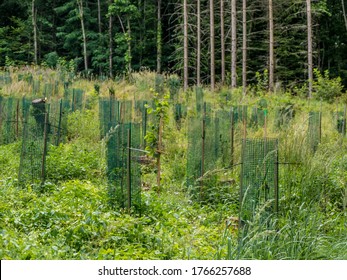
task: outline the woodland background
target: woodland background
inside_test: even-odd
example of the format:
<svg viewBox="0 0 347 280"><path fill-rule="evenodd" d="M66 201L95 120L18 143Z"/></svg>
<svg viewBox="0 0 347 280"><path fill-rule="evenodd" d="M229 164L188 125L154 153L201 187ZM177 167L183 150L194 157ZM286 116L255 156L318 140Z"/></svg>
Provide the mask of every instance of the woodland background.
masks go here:
<svg viewBox="0 0 347 280"><path fill-rule="evenodd" d="M0 66L14 66L36 64L52 67L66 67L87 75L95 75L109 77L129 77L130 73L145 69L163 73L177 73L182 79L185 88L191 85L210 85L212 90L217 85L229 85L233 87L259 84L259 79L270 92L280 87L291 90L295 94L297 89L308 83L309 95L312 87L310 81L314 78L313 69L332 78L340 77L343 85L347 85L347 58L346 53L347 25L344 0L256 0L252 1L220 0L89 0L47 0L2 0L0 6Z"/></svg>

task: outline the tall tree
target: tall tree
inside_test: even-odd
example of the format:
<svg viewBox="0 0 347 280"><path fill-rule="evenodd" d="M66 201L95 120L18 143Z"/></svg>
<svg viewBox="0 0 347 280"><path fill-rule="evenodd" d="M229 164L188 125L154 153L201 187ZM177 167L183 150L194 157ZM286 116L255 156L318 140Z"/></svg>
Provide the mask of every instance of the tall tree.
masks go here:
<svg viewBox="0 0 347 280"><path fill-rule="evenodd" d="M224 16L224 0L220 0L220 27L221 51L221 82L223 86L225 82L225 35Z"/></svg>
<svg viewBox="0 0 347 280"><path fill-rule="evenodd" d="M76 0L77 2L79 14L80 21L81 23L81 27L83 42L83 48L84 66L84 70L87 71L88 71L88 63L87 44L87 39L85 26L84 17L84 9L83 0Z"/></svg>
<svg viewBox="0 0 347 280"><path fill-rule="evenodd" d="M246 95L247 85L247 1L245 0L243 0L242 5L242 33L243 37L242 42L242 79L243 95Z"/></svg>
<svg viewBox="0 0 347 280"><path fill-rule="evenodd" d="M341 2L343 14L344 21L346 30L347 32L347 20L345 8L344 0L341 0Z"/></svg>
<svg viewBox="0 0 347 280"><path fill-rule="evenodd" d="M198 88L201 84L201 1L199 0L197 0L197 43L196 41L197 48L197 52L196 71L196 77L197 81L196 81Z"/></svg>
<svg viewBox="0 0 347 280"><path fill-rule="evenodd" d="M237 86L237 75L236 71L237 53L237 30L236 25L237 21L236 6L236 0L231 0L231 87L234 88Z"/></svg>
<svg viewBox="0 0 347 280"><path fill-rule="evenodd" d="M162 28L161 11L162 1L160 0L158 0L157 11L157 72L158 74L161 73L161 69L162 51Z"/></svg>
<svg viewBox="0 0 347 280"><path fill-rule="evenodd" d="M308 91L308 97L311 98L312 96L312 92L313 72L313 63L312 44L312 23L311 4L311 0L306 0L307 16L307 46L308 66L308 86L309 84Z"/></svg>
<svg viewBox="0 0 347 280"><path fill-rule="evenodd" d="M272 0L268 0L269 26L269 83L268 87L270 92L274 91L273 90L274 84L274 31L273 12L273 7Z"/></svg>
<svg viewBox="0 0 347 280"><path fill-rule="evenodd" d="M183 61L184 59L183 74L184 86L184 90L185 92L188 88L188 78L189 80L188 71L188 9L187 0L184 0L183 3L183 18L184 25L183 23L184 35L184 44L183 48L184 56Z"/></svg>
<svg viewBox="0 0 347 280"><path fill-rule="evenodd" d="M211 91L214 91L215 87L215 33L214 14L214 0L210 0L210 46L210 81Z"/></svg>
<svg viewBox="0 0 347 280"><path fill-rule="evenodd" d="M34 55L34 63L37 64L38 64L38 37L37 30L38 32L37 23L37 10L35 0L32 0L32 17L33 35Z"/></svg>
<svg viewBox="0 0 347 280"><path fill-rule="evenodd" d="M130 0L114 0L114 2L109 8L109 13L116 15L120 23L123 34L123 38L120 40L125 40L126 44L126 51L124 55L125 60L126 64L126 71L128 75L132 72L132 44L131 19L138 17L138 10L136 6L132 4ZM125 19L125 24L123 23Z"/></svg>
<svg viewBox="0 0 347 280"><path fill-rule="evenodd" d="M113 39L114 41L113 34L113 15L110 13L108 13L109 19L108 34L109 38L109 77L112 78L113 78ZM113 2L113 0L109 0L109 6L111 6Z"/></svg>

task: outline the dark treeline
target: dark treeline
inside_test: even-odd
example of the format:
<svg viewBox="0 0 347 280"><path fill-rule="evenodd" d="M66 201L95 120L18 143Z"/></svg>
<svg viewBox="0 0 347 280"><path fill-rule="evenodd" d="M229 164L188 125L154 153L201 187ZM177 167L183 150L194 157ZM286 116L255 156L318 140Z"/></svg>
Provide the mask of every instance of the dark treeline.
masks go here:
<svg viewBox="0 0 347 280"><path fill-rule="evenodd" d="M248 84L258 83L261 78L265 84L270 77L269 87L281 85L290 88L306 83L308 76L308 43L307 6L310 1L312 16L312 45L313 67L323 71L328 70L331 77L341 76L343 85L347 85L347 22L345 14L345 0L257 0L251 1L237 0L54 0L1 0L0 5L0 66L35 64L55 67L62 64L71 66L84 73L114 77L145 69L160 72L177 73L187 85L198 84L224 83L236 86L244 85L243 76ZM232 56L232 47L233 23L236 33L234 39L236 51ZM236 13L231 13L234 4Z"/></svg>

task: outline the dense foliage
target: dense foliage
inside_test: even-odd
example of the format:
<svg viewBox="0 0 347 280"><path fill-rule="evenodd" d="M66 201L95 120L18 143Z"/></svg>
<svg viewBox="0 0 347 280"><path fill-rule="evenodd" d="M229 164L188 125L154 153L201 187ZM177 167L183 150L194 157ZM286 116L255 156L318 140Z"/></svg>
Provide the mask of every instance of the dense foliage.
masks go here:
<svg viewBox="0 0 347 280"><path fill-rule="evenodd" d="M92 73L99 75L119 76L143 69L157 70L183 75L183 1L177 0L147 1L141 0L96 0L70 1L54 0L46 1L36 0L32 1L7 0L0 3L0 66L36 63L59 68L71 60L78 71L84 71L87 76ZM307 58L306 11L305 1L289 0L275 1L273 8L274 28L275 80L278 86L282 85L293 89L307 82L306 62ZM312 1L313 26L313 66L321 72L328 71L332 78L340 77L343 85L347 85L346 62L347 31L342 6L344 2L339 0ZM267 1L249 1L247 8L247 37L248 57L247 78L250 84L256 83L255 72L261 73L268 68L268 60L269 54L268 5ZM223 13L226 56L225 58L226 82L230 83L231 46L230 29L230 0L214 1L215 17L215 49L217 82L221 82L222 53L220 5L223 1ZM210 82L210 38L209 0L201 1L201 78L204 85ZM187 1L188 27L189 83L195 85L197 73L197 10L196 1ZM237 1L237 68L238 84L241 84L242 56L241 52L242 38L242 1Z"/></svg>

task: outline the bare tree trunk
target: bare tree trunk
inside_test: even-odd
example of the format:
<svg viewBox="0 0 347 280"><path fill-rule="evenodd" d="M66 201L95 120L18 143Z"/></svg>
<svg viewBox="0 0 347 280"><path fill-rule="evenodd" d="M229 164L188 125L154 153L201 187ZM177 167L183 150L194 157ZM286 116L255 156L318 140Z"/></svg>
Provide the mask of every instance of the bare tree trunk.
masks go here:
<svg viewBox="0 0 347 280"><path fill-rule="evenodd" d="M312 96L312 91L313 71L313 66L312 47L312 27L311 8L311 0L306 0L307 14L307 42L308 62L308 81L309 89L308 87L309 92L308 93L308 97L311 98Z"/></svg>
<svg viewBox="0 0 347 280"><path fill-rule="evenodd" d="M98 11L98 31L100 35L102 32L101 16L101 5L100 0L97 1Z"/></svg>
<svg viewBox="0 0 347 280"><path fill-rule="evenodd" d="M158 74L161 73L161 67L162 49L162 31L161 12L161 0L158 0L158 5L157 10L158 8L157 15L157 72Z"/></svg>
<svg viewBox="0 0 347 280"><path fill-rule="evenodd" d="M196 68L197 74L197 86L199 87L201 84L201 1L199 0L197 0L197 70Z"/></svg>
<svg viewBox="0 0 347 280"><path fill-rule="evenodd" d="M97 0L98 23L98 30L99 44L101 47L102 43L102 30L101 13L101 5L100 0ZM99 66L99 73L100 77L102 73L102 68L100 64Z"/></svg>
<svg viewBox="0 0 347 280"><path fill-rule="evenodd" d="M211 79L210 77L211 87L211 91L214 91L215 87L215 45L214 18L214 0L210 0L210 69L211 67L210 71Z"/></svg>
<svg viewBox="0 0 347 280"><path fill-rule="evenodd" d="M237 40L236 36L237 36L236 24L237 20L236 7L236 0L232 0L231 3L231 87L234 88L237 86L236 64L237 56L237 52L236 54L237 48Z"/></svg>
<svg viewBox="0 0 347 280"><path fill-rule="evenodd" d="M113 16L111 15L109 15L109 74L110 78L113 78ZM113 0L110 0L109 4L111 5L113 2Z"/></svg>
<svg viewBox="0 0 347 280"><path fill-rule="evenodd" d="M38 64L38 44L37 27L37 11L35 3L35 0L32 0L32 18L33 32L34 56L34 63L37 64Z"/></svg>
<svg viewBox="0 0 347 280"><path fill-rule="evenodd" d="M77 0L77 2L79 10L79 15L81 23L81 27L83 40L83 47L84 65L85 71L89 70L88 69L88 65L87 48L87 43L86 32L84 22L84 14L83 1L81 0Z"/></svg>
<svg viewBox="0 0 347 280"><path fill-rule="evenodd" d="M243 29L243 33L242 52L242 79L243 95L246 95L247 79L247 9L247 1L245 0L243 0L243 17L242 21Z"/></svg>
<svg viewBox="0 0 347 280"><path fill-rule="evenodd" d="M224 0L220 0L220 16L221 34L221 82L223 86L225 83L225 37L224 18Z"/></svg>
<svg viewBox="0 0 347 280"><path fill-rule="evenodd" d="M345 25L345 26L347 32L347 19L345 9L344 0L341 0L343 14Z"/></svg>
<svg viewBox="0 0 347 280"><path fill-rule="evenodd" d="M188 88L188 13L187 0L184 0L183 3L183 8L184 26L184 47L183 45L184 51L184 67L183 71L184 71L183 75L184 83L184 90L185 92Z"/></svg>
<svg viewBox="0 0 347 280"><path fill-rule="evenodd" d="M127 18L127 42L128 46L127 55L127 65L128 75L130 75L132 71L132 57L131 40L131 30L130 19L128 15Z"/></svg>
<svg viewBox="0 0 347 280"><path fill-rule="evenodd" d="M273 5L272 0L268 0L269 20L269 83L268 88L269 86L269 91L272 92L274 87L274 32L273 13Z"/></svg>

